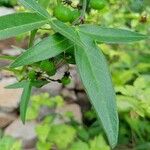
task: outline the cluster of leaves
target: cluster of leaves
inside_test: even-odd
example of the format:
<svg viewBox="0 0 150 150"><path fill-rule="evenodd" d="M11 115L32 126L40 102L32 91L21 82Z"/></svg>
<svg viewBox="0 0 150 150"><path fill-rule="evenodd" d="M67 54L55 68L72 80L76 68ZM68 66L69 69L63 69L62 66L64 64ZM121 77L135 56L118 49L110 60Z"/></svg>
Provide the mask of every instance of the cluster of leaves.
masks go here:
<svg viewBox="0 0 150 150"><path fill-rule="evenodd" d="M64 104L64 100L59 96L54 97L50 97L46 92L45 94L35 95L31 97L30 105L27 111L27 121L31 121L36 119L38 123L35 129L37 136L36 150L41 150L43 149L48 150L52 149L65 150L76 150L80 149L91 150L110 150L110 147L106 143L104 136L103 131L100 127L98 121L94 122L91 126L87 126L76 121L72 113L70 112L66 112L62 114L58 113L55 109L63 108ZM117 101L120 119L119 142L120 145L129 145L131 139L136 140L136 147L134 144L134 148L138 150L146 150L149 146L149 137L150 129L148 125L149 121L145 118L150 116L149 114L145 113L147 107L146 102L145 103L145 108L138 113L141 115L141 111L146 114L141 116L138 115L137 106L139 106L139 101L137 100L134 101L134 105L132 100L128 101L127 97L124 99L120 99L120 95L117 96ZM22 148L20 141L16 141L10 137L3 136L0 143L4 150L9 150L10 147L12 147L16 150L21 150ZM42 107L46 107L52 111L41 118L40 112ZM95 111L92 110L85 112L87 117L92 120L96 117ZM143 85L142 87L146 87L144 85L148 85L144 78L139 78L135 81L135 85L139 84L139 83Z"/></svg>
<svg viewBox="0 0 150 150"><path fill-rule="evenodd" d="M32 87L40 87L54 80L48 77L55 74L57 69L53 66L61 60L59 55L63 54L63 60L68 63L66 59L66 54L69 49L73 57L78 68L79 73L88 95L89 96L98 116L102 124L110 144L113 148L116 145L118 137L118 118L115 99L115 94L108 69L106 61L101 50L97 45L97 43L105 43L109 44L124 43L133 42L149 38L145 35L134 32L126 30L116 29L103 27L96 25L84 24L86 25L73 26L64 23L58 20L53 18L46 10L43 6L47 6L49 2L39 1L39 3L34 0L19 0L22 5L33 12L18 13L1 17L0 18L0 40L18 35L25 32L32 31L30 38L29 48L10 65L11 70L16 71L16 69L13 69L22 66L21 71L23 77L19 82L7 87L10 88L24 88L21 100L20 107L21 118L23 122L25 122L27 106L31 91ZM45 38L38 43L34 45L34 38L38 28L48 23L52 29L55 33ZM85 14L88 9L88 1L84 0L81 6L81 13L79 17L75 21L75 25L79 23L83 23L83 18L85 18ZM66 80L66 75L65 78L55 80L64 84L68 83L68 75ZM44 61L46 61L46 65L42 65ZM95 4L90 4L93 6ZM48 70L52 68L52 70Z"/></svg>
<svg viewBox="0 0 150 150"><path fill-rule="evenodd" d="M36 95L31 97L31 103L28 110L27 111L27 120L30 121L34 119L39 120L41 120L39 124L36 127L37 140L36 147L37 150L48 150L52 149L65 150L77 150L81 149L88 150L110 150L110 148L103 137L103 132L100 132L99 127L98 125L98 128L92 127L90 128L84 127L84 125L76 121L72 113L73 112L58 113L55 109L63 108L64 104L64 100L59 96L54 97L50 97L49 94L45 93L45 94ZM46 107L52 110L51 113L47 114L43 118L39 118L40 111L42 107ZM94 134L93 133L94 128L95 129L99 131Z"/></svg>

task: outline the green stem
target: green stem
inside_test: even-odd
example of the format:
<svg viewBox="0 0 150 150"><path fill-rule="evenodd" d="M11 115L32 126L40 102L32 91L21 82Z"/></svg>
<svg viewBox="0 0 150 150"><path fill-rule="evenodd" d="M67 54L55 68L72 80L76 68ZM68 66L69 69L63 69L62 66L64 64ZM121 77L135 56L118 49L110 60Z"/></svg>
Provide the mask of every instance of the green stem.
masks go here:
<svg viewBox="0 0 150 150"><path fill-rule="evenodd" d="M29 44L29 48L33 46L35 37L37 32L37 28L36 30L31 31Z"/></svg>
<svg viewBox="0 0 150 150"><path fill-rule="evenodd" d="M80 14L79 18L76 19L73 23L73 25L76 25L82 23L83 20L84 22L86 12L87 4L87 0L83 0L82 2L82 6L81 15Z"/></svg>
<svg viewBox="0 0 150 150"><path fill-rule="evenodd" d="M85 17L86 10L87 4L87 0L83 0L82 10L81 13L81 17Z"/></svg>

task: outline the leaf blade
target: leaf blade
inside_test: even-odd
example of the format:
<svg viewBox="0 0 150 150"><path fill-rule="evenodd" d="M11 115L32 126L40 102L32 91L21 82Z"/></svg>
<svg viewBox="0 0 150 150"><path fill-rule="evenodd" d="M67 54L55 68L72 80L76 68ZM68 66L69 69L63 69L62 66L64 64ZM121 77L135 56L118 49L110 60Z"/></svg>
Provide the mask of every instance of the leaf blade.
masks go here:
<svg viewBox="0 0 150 150"><path fill-rule="evenodd" d="M69 26L62 22L58 20L54 20L50 22L51 27L57 32L61 34L68 39L74 43L79 44L77 45L82 46L82 42L80 41L77 33L75 29L74 28Z"/></svg>
<svg viewBox="0 0 150 150"><path fill-rule="evenodd" d="M88 35L95 40L99 42L110 43L122 43L135 42L141 40L147 39L148 37L147 35L139 34L139 33L127 30L119 29L109 28L103 27L96 25L83 25L79 27L79 31Z"/></svg>
<svg viewBox="0 0 150 150"><path fill-rule="evenodd" d="M7 89L13 89L24 88L24 86L26 83L26 81L24 79L23 81L15 83L12 84L5 87Z"/></svg>
<svg viewBox="0 0 150 150"><path fill-rule="evenodd" d="M31 91L32 87L30 82L26 82L26 84L24 86L23 92L21 97L20 108L20 116L23 123L25 123L26 116L27 108L29 101L31 93Z"/></svg>
<svg viewBox="0 0 150 150"><path fill-rule="evenodd" d="M12 68L19 67L17 66L27 65L40 61L50 58L54 57L59 54L66 50L72 46L70 42L65 38L59 34L55 34L53 35L48 37L44 39L36 45L32 47L25 52L14 61L10 66Z"/></svg>
<svg viewBox="0 0 150 150"><path fill-rule="evenodd" d="M105 59L101 51L99 51L99 50L95 44L91 39L87 40L87 36L86 38L84 34L81 35L80 33L81 39L84 43L85 47L83 48L76 45L75 56L78 69L81 79L89 96L94 107L100 119L111 146L113 147L116 145L118 136L118 118L115 99L115 93L113 88L111 79L107 68L107 64Z"/></svg>
<svg viewBox="0 0 150 150"><path fill-rule="evenodd" d="M34 0L19 0L19 1L24 7L34 11L40 15L44 17L49 18L50 16L48 12L40 5L38 4L39 3Z"/></svg>
<svg viewBox="0 0 150 150"><path fill-rule="evenodd" d="M39 4L45 8L47 8L49 6L50 0L38 0Z"/></svg>
<svg viewBox="0 0 150 150"><path fill-rule="evenodd" d="M7 60L12 61L16 59L16 57L14 56L2 55L0 55L0 60Z"/></svg>
<svg viewBox="0 0 150 150"><path fill-rule="evenodd" d="M25 123L26 114L27 108L31 93L32 86L32 82L24 80L25 81L18 82L7 86L4 88L10 89L14 89L23 88L23 91L21 96L20 107L20 116L23 123Z"/></svg>
<svg viewBox="0 0 150 150"><path fill-rule="evenodd" d="M37 28L47 23L47 19L44 18L34 13L15 13L17 14L12 14L0 17L0 40L6 39L17 35L20 34L24 33Z"/></svg>

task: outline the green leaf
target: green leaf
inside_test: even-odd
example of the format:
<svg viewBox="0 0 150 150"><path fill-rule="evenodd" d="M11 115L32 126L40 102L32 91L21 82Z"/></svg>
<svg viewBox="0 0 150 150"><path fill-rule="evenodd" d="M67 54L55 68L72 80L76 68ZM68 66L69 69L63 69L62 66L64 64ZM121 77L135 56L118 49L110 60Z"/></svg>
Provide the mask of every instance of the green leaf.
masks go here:
<svg viewBox="0 0 150 150"><path fill-rule="evenodd" d="M44 17L49 18L50 16L48 12L43 8L45 7L43 7L34 0L19 0L19 1L24 7L34 11Z"/></svg>
<svg viewBox="0 0 150 150"><path fill-rule="evenodd" d="M52 126L47 139L50 143L55 143L56 147L57 145L58 150L66 150L69 146L74 140L76 136L76 130L71 126L64 124L60 124L58 125L54 125Z"/></svg>
<svg viewBox="0 0 150 150"><path fill-rule="evenodd" d="M49 124L41 124L37 125L37 126L35 130L36 130L36 133L38 137L39 141L43 142L44 143L47 139L48 136L51 129L51 125Z"/></svg>
<svg viewBox="0 0 150 150"><path fill-rule="evenodd" d="M49 6L50 0L38 0L39 4L45 8L47 8Z"/></svg>
<svg viewBox="0 0 150 150"><path fill-rule="evenodd" d="M74 142L71 146L70 150L90 150L88 145L89 144L82 141L76 141L78 142Z"/></svg>
<svg viewBox="0 0 150 150"><path fill-rule="evenodd" d="M84 35L85 34L80 33L80 37L82 41L84 44L84 48L80 47L76 45L75 48L75 55L77 67L83 83L85 87L87 93L96 111L98 116L100 119L111 146L113 147L117 144L118 132L118 117L116 105L115 92L113 88L113 87L107 64L102 52L99 49L96 45L89 37Z"/></svg>
<svg viewBox="0 0 150 150"><path fill-rule="evenodd" d="M59 34L55 34L53 35L48 37L44 39L36 45L32 47L25 52L20 56L12 63L10 67L17 67L19 66L32 64L32 63L47 59L53 57L54 57L59 54L68 49L73 45L65 38Z"/></svg>
<svg viewBox="0 0 150 150"><path fill-rule="evenodd" d="M21 97L20 108L20 115L23 123L25 123L25 120L27 108L31 92L32 87L32 83L29 81L25 81L24 79L24 81L16 83L13 84L6 87L4 88L11 89L23 88L23 92Z"/></svg>
<svg viewBox="0 0 150 150"><path fill-rule="evenodd" d="M134 32L127 30L119 29L107 28L96 25L82 25L79 27L79 31L83 33L87 34L87 36L89 36L95 40L99 42L110 43L122 43L133 42L146 39L149 37L145 35L144 35Z"/></svg>
<svg viewBox="0 0 150 150"><path fill-rule="evenodd" d="M20 114L22 122L25 123L27 108L30 97L32 87L30 82L28 80L25 85L24 83L24 87L23 92L21 97L20 108Z"/></svg>
<svg viewBox="0 0 150 150"><path fill-rule="evenodd" d="M14 56L2 55L1 57L0 55L0 60L10 60L11 61L16 59L16 57Z"/></svg>
<svg viewBox="0 0 150 150"><path fill-rule="evenodd" d="M27 32L31 30L35 29L47 23L47 19L44 18L34 13L16 13L14 14L8 15L0 17L0 40L9 38L25 32Z"/></svg>
<svg viewBox="0 0 150 150"><path fill-rule="evenodd" d="M24 84L25 85L27 81L25 80L23 80L23 81L12 84L5 87L7 89L13 89L24 88ZM44 85L48 83L48 81L44 80L36 80L38 81L33 81L32 80L31 85L38 88L43 86Z"/></svg>
<svg viewBox="0 0 150 150"><path fill-rule="evenodd" d="M58 20L54 20L50 22L51 27L57 32L61 34L68 39L73 42L80 46L82 46L82 42L81 42L77 33L75 29L74 28L69 26L62 22Z"/></svg>
<svg viewBox="0 0 150 150"><path fill-rule="evenodd" d="M90 141L90 150L110 150L110 148L106 143L106 141L105 141L103 136L101 135L96 136L93 140Z"/></svg>
<svg viewBox="0 0 150 150"><path fill-rule="evenodd" d="M5 87L7 89L13 89L24 88L24 84L25 85L27 81L25 80L23 80L23 81L12 84Z"/></svg>
<svg viewBox="0 0 150 150"><path fill-rule="evenodd" d="M37 88L40 88L45 85L49 83L48 81L44 80L35 80L37 81L32 81L31 85L32 83L32 87L33 86Z"/></svg>

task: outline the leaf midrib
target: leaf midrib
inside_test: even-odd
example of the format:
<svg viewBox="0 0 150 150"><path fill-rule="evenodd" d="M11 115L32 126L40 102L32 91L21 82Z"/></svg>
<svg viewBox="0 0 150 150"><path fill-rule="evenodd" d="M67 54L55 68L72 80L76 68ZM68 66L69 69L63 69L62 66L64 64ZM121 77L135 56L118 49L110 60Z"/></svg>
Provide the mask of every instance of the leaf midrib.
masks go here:
<svg viewBox="0 0 150 150"><path fill-rule="evenodd" d="M56 27L60 29L58 30L62 30L61 31L63 30L52 21L50 21L50 24L54 24L54 26L58 26ZM79 46L83 46L81 41L81 43L78 41L74 41L77 42ZM70 36L70 34L68 34L69 33L64 30L63 33L64 31L66 35L68 35L69 38ZM70 41L73 41L71 40L68 38ZM73 32L76 33L76 32L77 31ZM60 31L59 33L61 34ZM64 35L63 34L63 36L64 36ZM65 37L67 38L66 36Z"/></svg>
<svg viewBox="0 0 150 150"><path fill-rule="evenodd" d="M99 87L97 83L97 80L95 74L93 73L93 69L92 69L93 67L92 67L92 64L90 62L86 52L84 52L86 55L90 67L89 68L91 68L92 71L92 75L94 78L96 82L96 85L98 89L99 89ZM108 114L109 122L111 124L110 116L109 113L107 113ZM114 137L114 133L111 127L111 131ZM86 44L83 41L82 42L86 48ZM103 125L104 129L107 131L106 128ZM87 49L90 49L87 47ZM101 121L101 118L99 117ZM106 131L106 134L108 135ZM93 103L92 100L91 101ZM89 93L87 92L87 93ZM106 106L108 106L106 105ZM96 110L96 111L98 111ZM100 116L98 115L98 116ZM99 90L100 91L100 90ZM102 121L101 122L102 122ZM114 144L115 144L115 143Z"/></svg>
<svg viewBox="0 0 150 150"><path fill-rule="evenodd" d="M139 35L135 36L128 36L126 37L133 38L148 38L148 36L143 35L137 36ZM115 37L120 38L122 39L122 36L110 36L112 35L105 36L107 35L103 36L105 35L102 36L100 37L111 38L117 38ZM90 32L81 31L83 30L79 31L85 34L96 36L100 36L101 35L95 34L97 35L90 33L92 32L88 33Z"/></svg>
<svg viewBox="0 0 150 150"><path fill-rule="evenodd" d="M27 6L30 7L36 12L45 18L49 18L43 14L39 11L37 10L33 7L31 6L33 5L29 5L28 2L27 2L24 0L23 0L24 4L25 2Z"/></svg>
<svg viewBox="0 0 150 150"><path fill-rule="evenodd" d="M64 39L61 41L60 41L53 45L52 45L51 49L52 48L57 45L61 44L63 42L68 40L66 38ZM32 50L32 49L27 50L29 51L25 51L27 52L26 55L30 55L30 54ZM18 66L14 65L15 63L16 62L12 63L13 64L9 67L16 67L21 65L16 65ZM64 50L62 51L64 51L70 48L71 47L73 46L71 45L72 46L67 46L69 47ZM24 54L23 54L16 59L16 60L22 57ZM23 62L27 61L25 60L27 59L29 58L27 58L23 60ZM31 64L33 63L35 62L31 62ZM38 55L37 53L36 55ZM22 64L24 65L24 63ZM29 65L28 63L27 65ZM18 61L21 62L19 64L22 62Z"/></svg>

